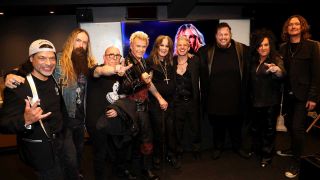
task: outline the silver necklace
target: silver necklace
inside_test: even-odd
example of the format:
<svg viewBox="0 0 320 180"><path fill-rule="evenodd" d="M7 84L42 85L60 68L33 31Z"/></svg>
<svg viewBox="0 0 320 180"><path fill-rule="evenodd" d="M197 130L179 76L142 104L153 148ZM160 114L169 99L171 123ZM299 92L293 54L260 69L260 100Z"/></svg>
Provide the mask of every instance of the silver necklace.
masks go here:
<svg viewBox="0 0 320 180"><path fill-rule="evenodd" d="M168 79L167 66L167 64L165 60L164 63L164 67L162 66L162 62L160 61L159 63L162 70L164 74L164 78L165 76L164 82L165 80L168 85L168 81L171 79Z"/></svg>
<svg viewBox="0 0 320 180"><path fill-rule="evenodd" d="M294 51L292 50L292 46L293 45L289 44L289 52L291 56L292 59L298 51L300 47L300 43L299 42L296 46Z"/></svg>

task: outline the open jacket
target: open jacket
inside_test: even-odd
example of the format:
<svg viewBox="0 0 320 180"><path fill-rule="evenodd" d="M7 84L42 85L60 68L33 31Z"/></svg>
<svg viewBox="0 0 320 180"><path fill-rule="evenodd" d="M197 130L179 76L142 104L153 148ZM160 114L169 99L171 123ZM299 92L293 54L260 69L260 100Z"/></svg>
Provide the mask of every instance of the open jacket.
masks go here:
<svg viewBox="0 0 320 180"><path fill-rule="evenodd" d="M213 64L213 59L215 51L216 44L210 44L212 45L207 45L199 49L198 54L199 52L200 62L201 95L201 99L204 109L205 113L206 112L206 108L209 104L210 107L210 101L212 101L208 99L208 92L210 80L211 72L215 68L211 65ZM249 70L250 62L249 64L250 57L249 48L245 45L236 41L232 40L232 43L234 43L237 55L238 62L239 66L241 81L241 97L240 101L242 110L240 111L245 112L247 111L248 103L248 94L247 90L249 74Z"/></svg>
<svg viewBox="0 0 320 180"><path fill-rule="evenodd" d="M319 42L311 40L302 40L300 46L297 50L293 57L290 57L288 42L284 43L280 46L280 52L284 58L284 65L288 75L286 79L286 90L292 91L296 98L301 101L307 101L309 100L315 102L319 102L320 98L320 59ZM289 84L291 87L289 90Z"/></svg>

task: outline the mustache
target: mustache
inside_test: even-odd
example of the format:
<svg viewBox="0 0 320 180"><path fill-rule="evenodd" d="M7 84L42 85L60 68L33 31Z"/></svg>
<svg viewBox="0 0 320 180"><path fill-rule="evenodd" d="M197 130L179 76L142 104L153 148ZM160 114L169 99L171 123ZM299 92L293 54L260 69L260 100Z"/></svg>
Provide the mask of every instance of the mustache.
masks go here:
<svg viewBox="0 0 320 180"><path fill-rule="evenodd" d="M77 48L72 51L71 59L73 64L74 72L78 75L82 74L86 76L88 75L89 68L88 70L88 64L87 51L82 48Z"/></svg>

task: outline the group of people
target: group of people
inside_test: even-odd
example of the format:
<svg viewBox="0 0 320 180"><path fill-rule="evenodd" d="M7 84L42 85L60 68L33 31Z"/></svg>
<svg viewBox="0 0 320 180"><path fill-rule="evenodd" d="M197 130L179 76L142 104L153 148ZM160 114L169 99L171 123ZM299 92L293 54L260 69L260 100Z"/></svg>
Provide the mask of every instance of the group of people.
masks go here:
<svg viewBox="0 0 320 180"><path fill-rule="evenodd" d="M54 45L47 40L36 40L30 46L28 60L16 70L7 75L3 106L1 110L0 129L1 133L16 133L20 156L23 161L35 169L39 179L82 179L81 161L83 151L85 126L93 143L93 160L95 179L106 179L106 158L112 162L116 175L130 179L137 179L141 177L152 180L161 179L152 169L160 169L164 159L175 169L180 169L182 155L185 150L184 140L186 124L190 133L189 144L194 159L201 158L201 118L207 117L212 127L213 139L212 160L220 158L226 146L226 135L229 134L232 150L241 157L248 158L253 154L260 157L260 167L267 167L271 162L275 151L276 121L279 114L282 93L287 115L287 122L292 139L290 149L276 151L279 156L291 156L293 160L284 175L289 178L294 178L299 172L300 157L303 153L307 112L315 109L320 97L320 75L317 69L320 68L320 47L317 41L310 40L309 25L301 15L293 15L284 23L282 35L284 42L280 47L280 51L276 51L275 38L271 31L264 29L252 33L250 47L232 39L231 27L226 23L219 23L216 29L215 43L196 48L190 54L191 42L190 37L183 35L175 38L175 44L169 36L161 35L156 38L150 56L146 59L142 59L149 44L149 36L141 31L134 32L130 37L130 53L123 59L118 47L112 45L107 47L103 56L104 64L96 65L91 51L89 34L84 30L77 28L68 37L61 54L57 54ZM248 133L252 140L251 146L246 148L243 142L244 138L248 138Z"/></svg>

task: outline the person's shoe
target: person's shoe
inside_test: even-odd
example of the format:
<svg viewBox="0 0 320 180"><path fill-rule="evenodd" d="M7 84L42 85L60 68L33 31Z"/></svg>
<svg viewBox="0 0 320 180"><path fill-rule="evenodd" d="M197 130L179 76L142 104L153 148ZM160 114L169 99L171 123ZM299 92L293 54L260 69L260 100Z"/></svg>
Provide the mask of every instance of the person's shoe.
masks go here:
<svg viewBox="0 0 320 180"><path fill-rule="evenodd" d="M287 149L285 150L280 150L276 151L276 154L283 157L289 157L293 156L293 153L291 149Z"/></svg>
<svg viewBox="0 0 320 180"><path fill-rule="evenodd" d="M263 158L260 163L260 165L263 169L264 168L270 165L271 161L271 159L265 159Z"/></svg>
<svg viewBox="0 0 320 180"><path fill-rule="evenodd" d="M124 170L124 177L129 180L135 180L138 178L136 176L132 174L129 170Z"/></svg>
<svg viewBox="0 0 320 180"><path fill-rule="evenodd" d="M288 178L294 178L298 175L299 171L299 168L295 166L291 166L286 172L285 170L285 176Z"/></svg>
<svg viewBox="0 0 320 180"><path fill-rule="evenodd" d="M212 159L215 160L219 159L221 155L222 151L220 150L214 150L212 153Z"/></svg>
<svg viewBox="0 0 320 180"><path fill-rule="evenodd" d="M143 178L144 176L145 180L160 180L160 177L153 172L149 169L145 170L143 170L142 172Z"/></svg>
<svg viewBox="0 0 320 180"><path fill-rule="evenodd" d="M198 151L193 151L192 154L194 160L202 159L201 158L201 153Z"/></svg>
<svg viewBox="0 0 320 180"><path fill-rule="evenodd" d="M179 159L174 157L167 157L167 162L175 169L180 169L181 167L181 163Z"/></svg>
<svg viewBox="0 0 320 180"><path fill-rule="evenodd" d="M153 163L153 168L157 170L161 169L161 162L159 158L154 158Z"/></svg>
<svg viewBox="0 0 320 180"><path fill-rule="evenodd" d="M79 180L84 180L84 175L82 173L78 173L80 174L77 176L79 176Z"/></svg>
<svg viewBox="0 0 320 180"><path fill-rule="evenodd" d="M239 155L241 157L245 159L249 159L252 155L252 153L249 153L244 151L240 149L241 150L236 150L235 153Z"/></svg>

